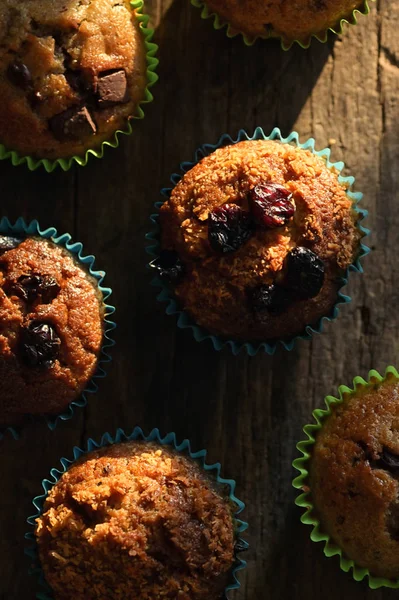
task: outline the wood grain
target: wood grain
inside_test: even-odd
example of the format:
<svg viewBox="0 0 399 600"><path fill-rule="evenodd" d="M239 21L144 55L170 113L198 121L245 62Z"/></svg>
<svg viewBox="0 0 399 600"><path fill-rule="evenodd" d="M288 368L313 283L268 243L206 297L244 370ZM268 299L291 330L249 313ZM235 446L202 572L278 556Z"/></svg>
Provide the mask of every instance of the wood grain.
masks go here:
<svg viewBox="0 0 399 600"><path fill-rule="evenodd" d="M390 0L379 0L360 24L324 45L315 42L307 52L296 47L285 54L274 41L245 48L240 39L228 40L222 32L216 32L186 0L153 0L148 4L160 49L160 83L154 88L155 102L146 109L146 120L135 123L133 136L123 140L120 150L107 152L106 158L65 174L29 173L24 167L14 168L6 162L0 163L1 212L13 219L21 215L69 232L97 257L97 265L107 271L117 311L117 344L109 374L87 408L51 433L43 424L30 428L17 443L7 439L1 445L0 474L0 600L34 599L37 581L27 575L28 560L23 557L25 518L32 513L31 498L41 491L40 483L61 456L71 457L72 447L121 426L130 431L138 423L147 430L157 425L163 432L175 430L179 438L189 437L196 449L207 447L210 461L222 461L224 475L237 479L237 494L248 504L245 516L250 523L248 565L235 600L336 598L393 600L397 594L388 590L371 592L365 583L358 584L339 570L336 559L325 559L320 545L310 543L308 529L299 523L300 511L294 505L292 460L296 455L295 445L314 407L322 405L324 396L359 374L365 376L369 369L398 363L399 343L399 261L399 168L399 4ZM268 132L278 125L285 135L295 128L303 140L314 135L318 148L331 145L334 160L345 160L348 172L356 176L358 190L364 191L364 205L370 212L372 254L364 261L365 275L353 275L348 289L354 300L322 335L301 343L290 354L279 348L275 356L233 357L228 351L214 352L208 343L195 344L190 333L176 330L174 318L165 316L149 283L143 242L152 205L180 162L191 158L198 144L216 141L224 131L233 135L241 128L251 131L259 124Z"/></svg>

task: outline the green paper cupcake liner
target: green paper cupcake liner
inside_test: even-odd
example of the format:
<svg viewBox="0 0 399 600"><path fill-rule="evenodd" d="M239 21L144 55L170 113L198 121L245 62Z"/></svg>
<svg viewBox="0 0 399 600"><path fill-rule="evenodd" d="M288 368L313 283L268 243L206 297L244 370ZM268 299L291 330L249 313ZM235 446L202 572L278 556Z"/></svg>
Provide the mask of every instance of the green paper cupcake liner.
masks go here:
<svg viewBox="0 0 399 600"><path fill-rule="evenodd" d="M208 19L213 19L213 26L215 30L226 29L226 33L227 37L232 38L241 35L246 46L252 46L258 39L271 39L280 40L281 48L285 51L289 50L294 44L298 44L302 49L309 49L313 38L322 43L326 43L329 37L329 33L339 35L343 33L346 25L356 25L358 21L358 15L368 15L370 11L369 0L365 0L363 7L354 10L349 18L341 19L337 26L329 28L322 34L311 34L308 41L304 42L299 40L294 40L290 42L285 41L282 37L271 33L268 35L252 38L234 28L231 24L223 19L217 14L211 11L204 0L191 0L191 4L195 7L201 9L201 18L205 20Z"/></svg>
<svg viewBox="0 0 399 600"><path fill-rule="evenodd" d="M26 520L31 528L24 538L30 543L25 552L32 560L32 566L29 573L38 576L40 585L44 591L36 593L36 598L40 600L53 600L52 590L46 582L40 563L35 535L36 519L41 515L47 494L73 463L83 455L99 448L121 442L139 440L158 443L162 445L171 447L180 453L184 453L192 459L214 479L228 490L228 496L234 511L234 520L236 539L235 562L232 569L230 581L225 590L224 598L227 600L229 591L239 588L238 572L246 567L246 562L239 558L238 554L248 549L248 543L238 536L248 528L248 524L237 518L245 508L245 504L235 496L236 481L229 479L224 479L220 476L221 468L220 462L210 465L206 463L207 450L203 450L196 452L192 452L190 440L186 439L179 444L173 432L162 437L158 429L153 429L147 437L140 427L136 427L130 435L126 435L122 429L118 429L115 436L105 433L98 444L92 439L88 439L86 451L74 446L72 460L61 458L61 469L53 468L50 472L50 479L42 480L42 486L45 493L34 498L32 502L37 512Z"/></svg>
<svg viewBox="0 0 399 600"><path fill-rule="evenodd" d="M91 255L85 256L83 252L83 245L79 242L72 242L70 234L59 235L54 227L42 230L37 220L26 223L23 218L19 218L13 226L8 219L4 217L0 219L0 235L9 235L38 236L47 239L67 249L85 267L92 277L97 280L99 289L103 295L104 309L104 327L103 342L96 372L78 398L71 402L63 412L57 415L43 416L50 430L54 430L59 421L66 421L73 417L75 409L87 406L87 394L95 393L98 389L96 381L105 377L106 373L103 367L112 360L108 352L115 343L111 336L111 332L115 329L116 325L109 317L115 312L115 308L106 302L112 293L111 289L103 285L105 271L99 271L94 268L95 257ZM9 427L0 431L0 441L7 433L15 439L19 439L19 430L13 427ZM30 416L31 420L38 420L39 416Z"/></svg>
<svg viewBox="0 0 399 600"><path fill-rule="evenodd" d="M103 142L99 150L91 149L87 150L84 156L75 156L68 158L61 158L52 160L48 159L40 159L29 156L22 156L17 151L11 150L0 144L0 160L10 159L14 167L25 163L30 171L34 171L42 166L49 173L53 172L58 166L64 171L68 171L75 162L80 166L86 166L91 156L98 158L103 158L106 148L109 147L115 148L119 147L119 136L124 135L131 135L133 130L130 120L124 130L117 130L109 140ZM144 111L142 106L153 101L153 97L149 89L155 84L158 79L156 69L159 62L156 56L158 46L151 41L155 32L148 27L149 16L142 13L144 4L143 0L131 0L130 4L137 17L145 40L145 44L147 64L147 85L145 92L144 99L140 102L136 108L136 114L131 118L136 119L144 119Z"/></svg>
<svg viewBox="0 0 399 600"><path fill-rule="evenodd" d="M312 448L315 442L318 431L322 429L324 420L331 415L335 405L341 404L347 395L355 395L359 389L387 380L399 380L399 374L395 367L388 366L383 377L375 369L369 372L367 381L358 376L354 378L352 388L343 385L338 388L338 397L326 396L325 401L326 409L315 409L312 414L315 422L307 425L302 429L308 438L298 443L296 447L302 456L293 461L293 467L301 473L293 481L293 487L303 492L296 499L295 504L305 510L301 517L301 522L312 527L310 537L313 542L324 542L324 553L326 557L338 556L341 569L346 573L352 570L353 579L358 582L367 578L370 589L376 589L383 587L399 589L399 581L371 575L368 569L357 565L354 561L345 556L340 548L323 529L314 509L308 482Z"/></svg>
<svg viewBox="0 0 399 600"><path fill-rule="evenodd" d="M157 299L161 302L167 303L166 314L177 316L177 326L181 329L191 329L196 341L201 342L206 339L211 341L215 350L219 351L227 345L235 356L241 351L247 352L250 357L256 355L259 351L263 351L270 355L274 354L279 343L288 351L293 349L298 340L310 339L315 333L321 333L326 322L334 321L339 313L339 305L351 302L351 297L338 292L337 301L328 315L321 318L317 323L308 325L303 333L288 339L266 342L251 343L225 339L212 334L195 323L187 313L180 308L174 296L172 288L157 275L150 284L161 289ZM268 137L261 128L257 127L252 135L248 135L244 130L240 130L236 139L231 138L229 134L223 134L216 145L206 144L200 147L195 154L194 161L180 163L180 173L174 173L171 177L171 181L174 187L179 182L183 175L196 165L202 158L211 154L218 148L243 141L258 140L278 140L284 143L293 144L300 148L308 150L325 160L327 167L337 169L339 181L347 186L347 195L352 200L354 209L359 215L357 226L363 239L371 232L360 224L368 214L366 210L360 208L358 204L362 198L362 193L350 191L355 181L354 177L345 177L340 174L345 166L343 162L330 163L330 149L326 148L320 151L315 150L315 141L312 137L304 143L300 143L298 133L293 131L285 139L278 128L274 128ZM154 261L160 255L160 235L159 212L163 202L157 202L154 206L156 212L151 215L152 229L145 237L153 244L145 249ZM371 251L361 242L358 255L353 263L349 267L341 280L341 289L347 284L350 272L364 272L359 261ZM164 188L161 193L167 200L173 188Z"/></svg>

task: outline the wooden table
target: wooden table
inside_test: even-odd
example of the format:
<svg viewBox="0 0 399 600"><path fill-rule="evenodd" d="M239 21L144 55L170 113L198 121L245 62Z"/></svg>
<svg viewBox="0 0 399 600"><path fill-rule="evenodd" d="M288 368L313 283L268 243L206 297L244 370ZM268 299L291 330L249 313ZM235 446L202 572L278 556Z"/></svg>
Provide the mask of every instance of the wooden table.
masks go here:
<svg viewBox="0 0 399 600"><path fill-rule="evenodd" d="M203 20L187 0L154 1L153 14L160 59L160 81L154 89L155 102L146 109L146 120L134 124L134 135L122 141L121 149L107 151L104 161L91 160L88 166L50 175L1 162L1 213L14 219L20 215L69 232L97 257L97 265L107 271L107 283L113 287L118 327L110 372L85 410L77 410L74 419L59 425L53 434L44 424L29 428L17 443L7 438L1 445L0 476L0 600L33 600L37 582L26 574L29 561L23 555L26 516L32 514L31 498L41 492L40 483L62 456L71 457L73 446L121 426L129 432L137 423L147 430L155 426L191 439L195 449L208 448L210 461L222 461L224 476L237 479L237 495L247 503L245 518L250 522L248 568L241 577L242 588L232 596L237 600L290 599L396 599L397 591L372 591L339 570L338 559L325 559L320 545L310 543L309 529L299 523L300 510L293 505L296 493L291 486L295 448L313 408L322 405L324 396L359 374L365 376L370 368L383 370L388 363L398 364L399 236L399 3L395 0L378 0L369 17L361 17L359 25L325 45L314 43L308 52L296 47L285 54L274 41L245 48L240 38L230 40ZM144 240L152 205L181 160L191 159L197 146L205 142L214 143L222 132L236 133L241 127L251 131L260 124L266 132L279 125L285 135L295 128L303 140L314 135L319 149L331 144L333 160L346 160L347 172L356 176L356 189L364 192L364 205L370 212L368 224L374 232L369 242L374 251L364 261L365 275L353 275L348 289L354 300L324 333L286 353L281 347L273 357L261 354L253 358L214 351L208 342L195 343L190 332L177 330L174 317L167 317L149 285Z"/></svg>

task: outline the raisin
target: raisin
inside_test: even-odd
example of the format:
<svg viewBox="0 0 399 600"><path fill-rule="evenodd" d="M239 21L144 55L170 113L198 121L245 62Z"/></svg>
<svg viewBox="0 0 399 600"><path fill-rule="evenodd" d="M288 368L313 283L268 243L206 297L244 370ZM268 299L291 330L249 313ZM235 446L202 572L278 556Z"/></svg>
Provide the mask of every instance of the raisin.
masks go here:
<svg viewBox="0 0 399 600"><path fill-rule="evenodd" d="M26 91L32 84L32 76L27 66L21 62L17 61L16 62L10 63L7 69L7 75L12 84Z"/></svg>
<svg viewBox="0 0 399 600"><path fill-rule="evenodd" d="M273 314L279 314L285 310L292 302L292 299L288 290L276 284L272 284L270 285L261 285L253 289L248 292L250 304L254 312L258 314L267 311Z"/></svg>
<svg viewBox="0 0 399 600"><path fill-rule="evenodd" d="M184 276L185 268L183 263L175 251L167 250L162 250L159 257L150 263L151 268L156 269L161 277L167 279L172 283L176 283Z"/></svg>
<svg viewBox="0 0 399 600"><path fill-rule="evenodd" d="M17 282L11 284L9 287L11 291L24 300L31 303L40 298L41 304L49 304L58 294L60 290L60 287L55 279L49 275L41 275L33 273L29 275L23 275L18 278Z"/></svg>
<svg viewBox="0 0 399 600"><path fill-rule="evenodd" d="M270 183L264 183L256 186L251 190L249 195L251 211L257 224L266 228L274 228L283 226L294 215L295 209L295 205L292 199L292 194L281 185Z"/></svg>
<svg viewBox="0 0 399 600"><path fill-rule="evenodd" d="M0 235L0 255L8 251L12 250L16 248L21 244L23 240L19 238L8 236L6 236Z"/></svg>
<svg viewBox="0 0 399 600"><path fill-rule="evenodd" d="M20 346L21 356L26 365L33 367L41 367L49 368L53 365L58 355L61 341L53 327L49 324L35 321L31 323L21 331Z"/></svg>
<svg viewBox="0 0 399 600"><path fill-rule="evenodd" d="M225 204L215 209L209 213L208 222L208 239L213 250L224 254L236 251L253 235L253 224L250 214L237 205Z"/></svg>
<svg viewBox="0 0 399 600"><path fill-rule="evenodd" d="M286 269L284 284L286 286L300 297L304 299L316 297L323 286L325 273L325 267L323 262L316 254L306 247L296 247L288 254L285 267Z"/></svg>

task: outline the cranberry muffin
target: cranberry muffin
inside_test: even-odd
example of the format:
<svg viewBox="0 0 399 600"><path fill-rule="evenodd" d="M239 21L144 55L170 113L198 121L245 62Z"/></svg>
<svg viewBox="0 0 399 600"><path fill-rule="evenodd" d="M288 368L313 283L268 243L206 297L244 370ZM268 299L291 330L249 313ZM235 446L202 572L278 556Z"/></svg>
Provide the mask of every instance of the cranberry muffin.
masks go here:
<svg viewBox="0 0 399 600"><path fill-rule="evenodd" d="M306 150L277 141L243 141L221 148L203 159L184 175L160 209L161 241L162 253L152 264L164 278L169 280L182 309L189 313L195 322L212 333L229 339L245 341L285 340L303 332L307 325L314 325L322 317L330 314L336 302L343 274L359 253L361 232L357 227L358 213L334 169L328 167L322 158Z"/></svg>
<svg viewBox="0 0 399 600"><path fill-rule="evenodd" d="M53 590L55 600L116 600L122 598L141 600L153 600L157 598L170 598L182 600L218 600L222 598L234 561L235 532L232 509L222 490L190 459L166 447L146 442L125 442L91 452L74 463L49 492L41 516L37 519L36 536L41 564L47 581Z"/></svg>
<svg viewBox="0 0 399 600"><path fill-rule="evenodd" d="M9 149L38 158L54 159L82 155L90 148L98 148L102 142L111 138L115 131L125 127L129 119L135 114L139 103L144 99L146 84L146 53L144 40L135 12L131 10L129 0L69 0L65 2L26 0L22 2L15 0L2 0L0 6L0 141Z"/></svg>
<svg viewBox="0 0 399 600"><path fill-rule="evenodd" d="M279 37L287 44L297 41L307 45L312 35L322 37L329 28L338 27L342 18L351 21L354 9L365 10L366 6L365 0L295 0L287 2L283 0L204 0L211 12L217 14L224 21L229 23L233 33L243 33L251 40L261 37Z"/></svg>
<svg viewBox="0 0 399 600"><path fill-rule="evenodd" d="M104 308L103 299L96 280L92 278L67 250L49 240L38 237L18 238L0 235L0 426L19 424L26 415L57 414L63 411L71 401L77 398L95 373L102 344Z"/></svg>
<svg viewBox="0 0 399 600"><path fill-rule="evenodd" d="M383 381L372 380L368 385L358 385L355 392L344 394L343 404L333 404L331 415L325 418L311 451L309 478L310 499L314 506L314 513L321 522L321 531L329 534L334 542L341 548L345 557L353 560L356 565L369 569L371 575L393 579L399 579L399 554L398 550L399 532L399 440L398 436L399 420L399 380L391 374Z"/></svg>

